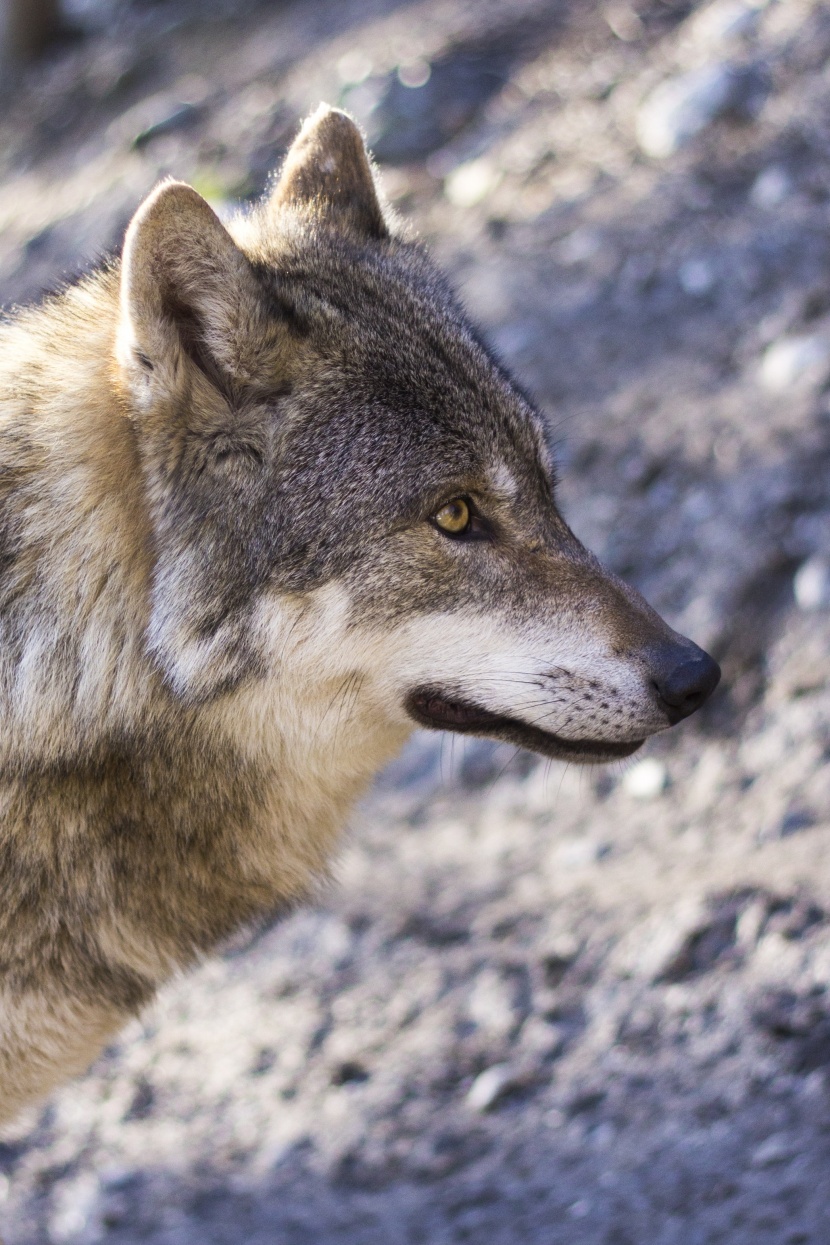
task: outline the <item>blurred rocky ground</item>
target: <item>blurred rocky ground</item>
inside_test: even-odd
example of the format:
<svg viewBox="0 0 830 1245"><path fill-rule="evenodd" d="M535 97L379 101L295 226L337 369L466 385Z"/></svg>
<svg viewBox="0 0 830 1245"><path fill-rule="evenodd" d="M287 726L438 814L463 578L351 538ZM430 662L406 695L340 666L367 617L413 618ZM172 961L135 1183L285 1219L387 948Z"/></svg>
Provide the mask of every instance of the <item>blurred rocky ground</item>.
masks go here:
<svg viewBox="0 0 830 1245"><path fill-rule="evenodd" d="M652 745L629 769L563 770L505 750L419 736L358 812L332 887L288 921L175 985L91 1071L7 1134L0 1148L0 1209L7 1245L335 1245L709 1245L828 1245L830 1223L830 547L830 5L816 0L611 0L328 0L263 3L74 0L71 38L14 83L7 79L0 125L0 299L27 302L116 248L139 198L164 174L187 178L223 212L260 194L303 115L322 98L349 107L370 134L396 211L428 240L496 348L549 414L560 446L562 505L579 535L724 664L724 685L705 713Z"/></svg>

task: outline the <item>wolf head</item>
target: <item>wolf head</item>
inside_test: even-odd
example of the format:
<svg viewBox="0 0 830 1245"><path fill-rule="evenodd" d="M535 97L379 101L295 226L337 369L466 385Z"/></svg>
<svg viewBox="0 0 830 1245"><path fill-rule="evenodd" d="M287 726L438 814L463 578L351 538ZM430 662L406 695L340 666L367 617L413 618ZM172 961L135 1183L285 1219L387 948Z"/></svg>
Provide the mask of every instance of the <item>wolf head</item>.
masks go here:
<svg viewBox="0 0 830 1245"><path fill-rule="evenodd" d="M164 183L142 206L128 230L122 267L119 381L136 428L156 551L148 645L175 696L191 704L209 702L251 683L276 688L300 677L307 701L365 723L397 742L412 724L497 737L554 757L586 762L621 757L699 707L715 687L720 670L704 652L669 628L638 594L601 566L571 532L556 507L554 475L540 417L482 343L420 246L400 235L382 201L360 134L345 114L323 107L303 126L271 196L253 214L226 227L194 190L180 183Z"/></svg>

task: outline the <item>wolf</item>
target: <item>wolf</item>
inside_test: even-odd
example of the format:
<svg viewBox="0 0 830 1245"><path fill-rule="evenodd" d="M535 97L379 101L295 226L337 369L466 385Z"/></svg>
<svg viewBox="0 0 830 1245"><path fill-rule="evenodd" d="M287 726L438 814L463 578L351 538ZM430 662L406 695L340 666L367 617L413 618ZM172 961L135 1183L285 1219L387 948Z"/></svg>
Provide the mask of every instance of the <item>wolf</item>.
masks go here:
<svg viewBox="0 0 830 1245"><path fill-rule="evenodd" d="M37 307L15 313L0 334L0 1121L80 1071L164 983L238 931L296 905L326 872L350 806L416 726L486 736L567 761L590 763L620 758L699 708L717 684L719 667L582 547L559 513L545 422L470 326L446 283L386 206L359 130L346 114L323 105L303 126L270 193L258 207L226 225L190 186L167 180L141 205L127 231L122 257Z"/></svg>

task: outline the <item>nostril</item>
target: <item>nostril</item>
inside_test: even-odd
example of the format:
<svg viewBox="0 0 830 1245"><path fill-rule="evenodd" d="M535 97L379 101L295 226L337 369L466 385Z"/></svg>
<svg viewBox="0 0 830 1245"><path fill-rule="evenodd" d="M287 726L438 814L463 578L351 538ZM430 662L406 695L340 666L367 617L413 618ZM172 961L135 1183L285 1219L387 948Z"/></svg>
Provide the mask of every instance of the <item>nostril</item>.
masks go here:
<svg viewBox="0 0 830 1245"><path fill-rule="evenodd" d="M688 659L675 666L667 673L655 680L655 685L662 701L673 711L670 715L673 722L678 721L692 713L702 705L714 690L720 679L720 667L706 654L701 652L699 656Z"/></svg>

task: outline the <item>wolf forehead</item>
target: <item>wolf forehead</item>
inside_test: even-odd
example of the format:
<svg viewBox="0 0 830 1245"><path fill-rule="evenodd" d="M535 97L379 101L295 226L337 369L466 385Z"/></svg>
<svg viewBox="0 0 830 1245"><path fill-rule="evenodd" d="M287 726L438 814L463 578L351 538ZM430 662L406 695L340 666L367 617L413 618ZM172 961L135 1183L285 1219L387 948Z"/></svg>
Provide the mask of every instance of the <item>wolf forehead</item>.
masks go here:
<svg viewBox="0 0 830 1245"><path fill-rule="evenodd" d="M365 614L381 595L384 610L447 607L463 592L465 575L448 550L435 549L424 523L439 506L460 495L473 496L483 510L509 518L512 526L536 535L550 521L552 473L544 426L533 408L470 327L448 287L417 245L392 240L369 247L354 246L349 239L325 238L287 258L277 253L261 277L276 312L298 326L290 389L268 409L274 437L266 507L274 520L257 534L271 533L269 578L290 589L302 590L357 570L361 582L353 587Z"/></svg>
<svg viewBox="0 0 830 1245"><path fill-rule="evenodd" d="M395 238L365 242L333 230L297 231L288 220L284 233L272 224L251 255L257 285L251 295L260 305L250 319L249 334L260 337L257 372L242 381L209 367L191 350L192 360L214 391L200 401L197 389L190 389L185 419L194 435L182 452L181 470L188 473L192 454L201 464L205 441L223 453L237 436L243 449L252 444L260 450L253 462L243 455L247 494L258 487L276 539L274 558L291 557L290 533L332 532L332 545L343 555L362 537L401 521L426 517L423 511L465 491L513 497L526 508L549 498L552 467L542 419L468 322L450 288L419 245ZM207 472L211 506L219 505L231 470L227 461L223 473Z"/></svg>
<svg viewBox="0 0 830 1245"><path fill-rule="evenodd" d="M380 515L386 516L418 498L443 487L493 488L499 492L533 494L528 485L551 476L550 456L541 419L466 321L449 288L416 245L391 241L370 254L332 241L328 257L315 271L300 264L274 267L281 305L288 301L305 327L305 341L298 344L299 365L277 421L278 444L293 473L305 466L324 477L329 486L339 483L354 502L358 479Z"/></svg>

